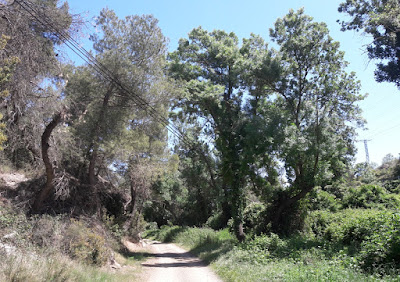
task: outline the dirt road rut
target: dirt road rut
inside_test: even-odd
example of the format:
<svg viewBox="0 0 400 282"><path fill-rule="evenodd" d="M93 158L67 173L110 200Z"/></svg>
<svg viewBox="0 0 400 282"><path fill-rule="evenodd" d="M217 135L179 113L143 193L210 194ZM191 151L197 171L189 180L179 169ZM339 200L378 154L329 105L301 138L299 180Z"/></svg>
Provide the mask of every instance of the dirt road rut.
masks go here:
<svg viewBox="0 0 400 282"><path fill-rule="evenodd" d="M210 268L199 259L183 249L173 244L169 244L156 242L149 242L148 246L152 256L142 264L145 272L146 281L153 282L201 282L205 281L210 282L218 282L222 281L212 272Z"/></svg>

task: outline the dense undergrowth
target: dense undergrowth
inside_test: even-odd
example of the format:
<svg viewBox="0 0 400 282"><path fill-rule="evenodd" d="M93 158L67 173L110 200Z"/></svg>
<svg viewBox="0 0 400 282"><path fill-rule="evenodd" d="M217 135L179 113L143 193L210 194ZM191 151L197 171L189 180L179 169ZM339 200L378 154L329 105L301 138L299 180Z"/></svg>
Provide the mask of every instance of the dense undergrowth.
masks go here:
<svg viewBox="0 0 400 282"><path fill-rule="evenodd" d="M123 247L114 231L107 229L107 224L96 219L83 217L73 218L67 215L42 215L28 216L21 210L16 210L15 206L0 204L0 281L130 281L134 280L139 268L139 261ZM116 260L120 265L127 266L130 271L113 271L109 264L115 264Z"/></svg>
<svg viewBox="0 0 400 282"><path fill-rule="evenodd" d="M274 234L253 236L241 244L229 233L228 229L217 231L207 228L171 227L165 226L158 230L147 232L147 236L158 240L180 244L213 266L217 273L226 281L382 281L400 281L398 260L400 243L399 228L399 214L394 212L358 209L349 209L334 213L322 211L311 212L306 221L307 227L305 232L284 238Z"/></svg>

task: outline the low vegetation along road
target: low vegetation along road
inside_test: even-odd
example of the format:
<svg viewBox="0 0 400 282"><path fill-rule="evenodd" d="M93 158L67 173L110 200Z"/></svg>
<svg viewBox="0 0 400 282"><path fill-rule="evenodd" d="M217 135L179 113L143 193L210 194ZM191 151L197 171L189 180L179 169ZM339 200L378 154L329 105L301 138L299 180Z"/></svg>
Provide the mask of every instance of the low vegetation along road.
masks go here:
<svg viewBox="0 0 400 282"><path fill-rule="evenodd" d="M145 272L145 281L164 282L172 281L176 282L183 281L185 282L208 281L212 282L217 281L222 281L211 270L205 263L185 250L173 244L169 244L152 241L148 243L147 249L151 252L150 258L142 264Z"/></svg>

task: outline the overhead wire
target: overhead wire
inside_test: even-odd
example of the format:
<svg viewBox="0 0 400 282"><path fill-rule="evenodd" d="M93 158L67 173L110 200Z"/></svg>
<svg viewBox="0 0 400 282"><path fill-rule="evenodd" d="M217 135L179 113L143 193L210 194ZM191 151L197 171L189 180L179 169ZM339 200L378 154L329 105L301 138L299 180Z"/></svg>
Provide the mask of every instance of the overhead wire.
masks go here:
<svg viewBox="0 0 400 282"><path fill-rule="evenodd" d="M128 94L127 98L132 99L136 104L136 106L148 113L153 118L158 122L165 126L168 131L192 149L198 151L198 149L194 142L190 139L176 127L170 123L168 119L164 117L147 101L139 95L133 92L124 85L120 81L111 71L100 62L89 52L83 47L70 35L59 28L56 25L48 16L34 8L32 4L28 1L20 0L15 0L16 3L42 25L48 28L70 49L86 63L90 66L102 76L116 85L123 93Z"/></svg>
<svg viewBox="0 0 400 282"><path fill-rule="evenodd" d="M397 124L388 128L386 128L382 130L375 133L372 132L369 136L369 138L374 138L386 135L391 132L391 130L400 126L400 122L399 124Z"/></svg>

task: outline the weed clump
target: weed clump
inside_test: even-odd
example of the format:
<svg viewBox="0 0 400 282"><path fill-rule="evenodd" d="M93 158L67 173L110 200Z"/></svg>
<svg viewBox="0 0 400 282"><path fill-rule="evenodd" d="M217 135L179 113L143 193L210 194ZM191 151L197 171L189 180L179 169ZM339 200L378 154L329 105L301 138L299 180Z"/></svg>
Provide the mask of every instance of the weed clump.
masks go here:
<svg viewBox="0 0 400 282"><path fill-rule="evenodd" d="M66 251L72 258L77 259L87 264L102 265L106 263L110 254L110 252L106 246L105 238L100 235L96 233L91 229L86 226L83 221L72 219L65 233L64 239Z"/></svg>

